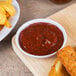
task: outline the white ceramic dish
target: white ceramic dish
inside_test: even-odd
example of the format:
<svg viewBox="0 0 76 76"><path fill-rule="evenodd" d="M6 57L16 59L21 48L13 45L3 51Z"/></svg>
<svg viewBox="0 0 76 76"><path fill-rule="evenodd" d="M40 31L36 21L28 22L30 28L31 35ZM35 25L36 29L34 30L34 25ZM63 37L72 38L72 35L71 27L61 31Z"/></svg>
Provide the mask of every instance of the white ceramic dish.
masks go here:
<svg viewBox="0 0 76 76"><path fill-rule="evenodd" d="M23 24L18 30L16 34L16 40L15 38L16 42L16 43L21 52L22 52L26 55L37 58L46 58L52 56L56 54L56 52L53 53L48 55L40 56L30 54L24 51L23 50L20 46L19 41L19 36L22 30L29 26L31 24L39 22L44 22L53 24L59 28L62 32L64 37L64 41L62 47L60 49L64 47L66 43L67 39L67 35L65 29L58 23L50 19L35 19L30 21L29 21Z"/></svg>
<svg viewBox="0 0 76 76"><path fill-rule="evenodd" d="M9 18L9 20L12 26L10 29L6 27L3 28L0 32L0 41L2 41L13 29L18 21L20 14L20 8L18 2L16 0L12 0L14 1L12 3L16 10L16 12L15 16Z"/></svg>

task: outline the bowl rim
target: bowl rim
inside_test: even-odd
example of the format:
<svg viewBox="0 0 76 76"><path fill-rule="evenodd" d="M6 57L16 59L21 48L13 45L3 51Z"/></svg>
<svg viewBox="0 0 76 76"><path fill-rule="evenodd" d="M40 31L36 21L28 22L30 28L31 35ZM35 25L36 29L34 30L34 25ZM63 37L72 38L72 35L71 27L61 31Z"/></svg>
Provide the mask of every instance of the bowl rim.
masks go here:
<svg viewBox="0 0 76 76"><path fill-rule="evenodd" d="M35 19L25 22L18 30L16 34L16 39L15 37L16 44L19 50L24 54L31 57L38 58L47 58L52 56L56 54L58 50L56 52L46 55L44 55L40 56L31 54L27 52L22 49L19 43L19 36L22 30L23 30L29 26L31 25L29 24L31 24L39 22L44 22L53 24L61 30L63 35L64 39L63 43L60 49L59 50L64 47L67 41L67 35L65 30L62 25L55 21L51 19L43 18L39 18L41 19Z"/></svg>
<svg viewBox="0 0 76 76"><path fill-rule="evenodd" d="M5 27L0 31L0 42L4 40L11 32L15 27L18 21L19 21L20 13L20 6L17 0L12 0L12 4L14 7L16 11L15 15L9 18L9 21L12 26L9 30L9 28Z"/></svg>

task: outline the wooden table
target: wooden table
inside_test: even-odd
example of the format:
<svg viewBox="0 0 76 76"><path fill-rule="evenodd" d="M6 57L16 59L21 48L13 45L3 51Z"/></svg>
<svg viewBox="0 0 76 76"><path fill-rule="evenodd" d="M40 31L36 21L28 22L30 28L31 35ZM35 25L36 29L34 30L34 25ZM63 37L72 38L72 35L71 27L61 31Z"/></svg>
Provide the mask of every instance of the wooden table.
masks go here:
<svg viewBox="0 0 76 76"><path fill-rule="evenodd" d="M64 5L57 5L52 3L48 0L18 0L19 4L20 2L21 13L20 20L18 22L18 24L17 24L15 29L9 34L11 35L9 35L1 42L0 43L0 76L33 76L32 74L27 68L16 55L13 50L11 44L11 39L12 37L15 33L19 27L20 26L22 26L20 25L27 21L31 19L37 18L46 17L64 8L65 7L66 7L71 4L74 3L76 3L76 0L71 0L73 1L69 3Z"/></svg>

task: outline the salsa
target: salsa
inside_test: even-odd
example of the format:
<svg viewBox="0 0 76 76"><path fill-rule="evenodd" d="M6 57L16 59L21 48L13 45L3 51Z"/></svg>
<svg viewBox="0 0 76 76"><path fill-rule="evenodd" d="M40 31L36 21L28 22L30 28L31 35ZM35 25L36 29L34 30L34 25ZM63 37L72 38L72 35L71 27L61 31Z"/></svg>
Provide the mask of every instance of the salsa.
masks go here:
<svg viewBox="0 0 76 76"><path fill-rule="evenodd" d="M60 49L63 43L64 39L62 32L59 28L52 24L43 22L37 22L39 23L34 23L30 25L22 31L21 32L19 38L19 43L22 49L28 53L33 54L31 55L36 55L40 56L47 55L53 53L59 49L59 47Z"/></svg>

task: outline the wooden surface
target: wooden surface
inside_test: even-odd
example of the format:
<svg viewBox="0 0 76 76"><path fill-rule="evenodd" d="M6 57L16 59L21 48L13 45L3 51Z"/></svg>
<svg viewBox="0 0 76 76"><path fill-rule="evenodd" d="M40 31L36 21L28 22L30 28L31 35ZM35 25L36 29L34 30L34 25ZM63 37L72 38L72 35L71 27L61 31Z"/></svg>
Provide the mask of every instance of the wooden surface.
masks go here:
<svg viewBox="0 0 76 76"><path fill-rule="evenodd" d="M48 74L52 65L56 58L56 55L46 59L39 59L30 57L25 55L21 52L20 51L17 47L15 41L15 35L12 40L12 45L14 50L17 55L22 61L29 69L33 74L35 76L48 76Z"/></svg>
<svg viewBox="0 0 76 76"><path fill-rule="evenodd" d="M54 60L55 62L56 56L56 55L53 56L49 58L45 59L38 59L30 57L25 55L21 52L20 51L17 47L16 43L15 42L15 35L12 40L12 45L15 52L22 61L29 69L34 75L35 76L48 76L48 74L52 65L53 65ZM75 40L76 36L76 4L74 4L61 11L49 17L50 18L60 23L65 29L67 33L68 40L67 41L67 45L70 45L74 47L76 45L75 41L76 43L76 38Z"/></svg>
<svg viewBox="0 0 76 76"><path fill-rule="evenodd" d="M20 19L17 24L13 31L1 42L0 43L0 76L33 76L32 74L22 62L16 55L13 50L11 44L11 39L12 37L15 33L19 27L20 26L22 26L20 25L27 21L31 19L38 18L48 17L50 15L68 6L72 4L72 3L76 3L76 0L73 0L69 3L62 5L58 5L54 4L51 2L49 1L51 0L16 0L19 2L21 10L21 14Z"/></svg>

